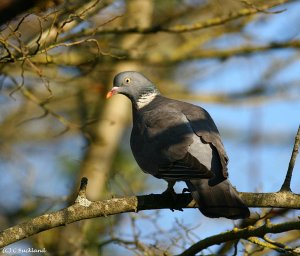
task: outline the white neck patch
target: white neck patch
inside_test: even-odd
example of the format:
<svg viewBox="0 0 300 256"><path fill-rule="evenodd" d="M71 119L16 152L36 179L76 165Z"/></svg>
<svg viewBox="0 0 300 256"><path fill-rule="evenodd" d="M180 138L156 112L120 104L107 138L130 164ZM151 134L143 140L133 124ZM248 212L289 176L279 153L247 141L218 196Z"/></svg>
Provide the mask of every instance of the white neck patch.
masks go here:
<svg viewBox="0 0 300 256"><path fill-rule="evenodd" d="M153 100L158 94L157 92L153 92L151 93L142 95L136 102L138 110L139 109L140 109L144 107L149 104L149 103L153 101Z"/></svg>

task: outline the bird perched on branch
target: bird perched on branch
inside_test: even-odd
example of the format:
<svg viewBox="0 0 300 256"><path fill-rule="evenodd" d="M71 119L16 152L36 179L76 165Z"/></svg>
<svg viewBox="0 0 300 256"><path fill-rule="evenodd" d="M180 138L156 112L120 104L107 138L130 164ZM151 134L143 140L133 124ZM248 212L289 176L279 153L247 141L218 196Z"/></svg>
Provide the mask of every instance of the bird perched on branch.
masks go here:
<svg viewBox="0 0 300 256"><path fill-rule="evenodd" d="M161 95L155 85L148 79L140 73L132 71L126 71L115 76L112 89L107 93L107 99L116 94L122 94L128 97L132 103L133 125L130 142L133 154L138 164L143 171L152 175L157 178L166 180L168 184L167 192L175 194L173 187L176 181L186 181L188 189L197 203L200 211L206 216L211 218L224 217L231 219L245 218L249 216L249 209L243 202L236 191L229 182L227 168L228 159L217 128L213 120L206 110L200 107L184 102L167 98Z"/></svg>

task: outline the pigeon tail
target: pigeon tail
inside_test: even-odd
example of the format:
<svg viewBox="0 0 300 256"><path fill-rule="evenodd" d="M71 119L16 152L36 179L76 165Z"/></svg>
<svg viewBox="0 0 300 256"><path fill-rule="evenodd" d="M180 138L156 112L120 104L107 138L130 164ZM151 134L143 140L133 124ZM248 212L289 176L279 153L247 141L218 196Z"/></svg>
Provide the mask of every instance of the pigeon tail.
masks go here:
<svg viewBox="0 0 300 256"><path fill-rule="evenodd" d="M231 219L241 219L249 217L250 213L248 208L241 199L236 191L232 186L228 180L226 179L216 184L211 184L210 179L199 179L195 180L185 181L194 199L197 203L201 212L206 216L212 218L224 217Z"/></svg>

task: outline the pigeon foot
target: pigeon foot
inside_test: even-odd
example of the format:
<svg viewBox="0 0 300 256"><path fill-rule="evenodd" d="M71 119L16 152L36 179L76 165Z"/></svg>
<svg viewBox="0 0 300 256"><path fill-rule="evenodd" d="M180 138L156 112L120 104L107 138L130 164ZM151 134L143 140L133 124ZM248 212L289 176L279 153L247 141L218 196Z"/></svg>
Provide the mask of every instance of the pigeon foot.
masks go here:
<svg viewBox="0 0 300 256"><path fill-rule="evenodd" d="M175 192L174 188L173 188L175 184L176 183L172 181L168 181L168 185L167 189L161 194L169 201L172 201L172 205L176 205L177 199L177 194ZM170 208L170 209L173 213L175 210L182 211L184 210L180 207L173 207L175 208Z"/></svg>

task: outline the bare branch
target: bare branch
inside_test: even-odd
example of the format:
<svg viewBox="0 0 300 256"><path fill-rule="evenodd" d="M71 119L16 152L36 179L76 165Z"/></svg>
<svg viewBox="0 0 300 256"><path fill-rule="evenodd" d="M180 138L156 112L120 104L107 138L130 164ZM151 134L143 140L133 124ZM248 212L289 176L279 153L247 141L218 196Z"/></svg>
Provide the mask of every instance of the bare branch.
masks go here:
<svg viewBox="0 0 300 256"><path fill-rule="evenodd" d="M19 88L24 96L39 106L44 110L44 114L38 118L38 119L47 115L48 114L49 114L55 118L61 123L68 129L79 129L80 127L80 126L71 122L61 115L55 112L46 106L46 102L47 103L49 99L46 99L46 101L42 101L37 98L37 97L24 87L20 88ZM32 118L28 120L25 121L27 121L32 120L37 118Z"/></svg>
<svg viewBox="0 0 300 256"><path fill-rule="evenodd" d="M176 58L168 60L169 59L165 59L166 62L170 62L174 63L179 62L190 60L199 59L213 58L226 59L233 56L245 56L271 50L280 49L290 48L299 49L300 47L300 41L296 40L292 41L284 42L272 42L268 44L264 45L246 45L239 47L221 50L213 49L206 49L192 52L192 53L176 59Z"/></svg>
<svg viewBox="0 0 300 256"><path fill-rule="evenodd" d="M81 187L77 198L74 204L66 208L52 213L48 213L31 219L25 222L12 227L5 230L0 233L0 248L33 235L46 230L61 226L81 220L118 214L128 212L136 212L144 210L163 209L193 208L197 208L196 204L193 200L190 194L178 194L175 202L165 195L155 194L140 196L133 196L121 198L116 198L100 201L90 201L86 198L85 193L87 178L82 178ZM249 207L266 207L300 209L300 195L294 194L290 192L279 192L275 193L238 193ZM262 237L267 233L277 233L300 228L300 221L291 222L278 225L264 226L257 228L248 227L244 229L236 231L229 231L222 242L228 241L232 239L243 238L248 238L257 234ZM205 243L207 242L202 242L201 245L194 244L197 251ZM209 237L208 242L212 241Z"/></svg>
<svg viewBox="0 0 300 256"><path fill-rule="evenodd" d="M248 207L252 207L271 208L277 208L296 209L300 209L300 195L292 193L293 192L283 191L285 192L267 193L252 193L240 192L239 194Z"/></svg>
<svg viewBox="0 0 300 256"><path fill-rule="evenodd" d="M182 256L194 255L212 245L240 239L246 239L252 237L264 237L268 233L280 233L285 232L291 230L295 230L300 229L300 221L299 220L277 224L272 224L271 222L267 222L263 225L258 227L249 226L245 228L241 229L235 228L233 230L206 238L193 245L182 253L179 255Z"/></svg>
<svg viewBox="0 0 300 256"><path fill-rule="evenodd" d="M292 175L296 159L298 152L298 151L300 144L300 125L299 125L297 133L295 139L295 141L291 157L288 168L286 176L282 186L280 190L281 192L286 191L291 191L290 185L292 177Z"/></svg>
<svg viewBox="0 0 300 256"><path fill-rule="evenodd" d="M253 8L254 7L240 9L240 10L234 13L231 13L225 16L215 17L204 21L186 25L177 25L170 27L157 26L149 27L140 27L136 26L128 27L115 27L111 28L99 27L96 31L93 29L89 30L87 29L78 33L78 36L86 36L91 34L98 35L115 33L120 34L134 33L143 34L150 34L159 32L174 33L181 33L190 32L220 25L225 24L225 23L242 17L246 17L260 12L264 12L269 9L282 4L289 2L289 0L279 0L274 3L270 4L265 4L259 7Z"/></svg>
<svg viewBox="0 0 300 256"><path fill-rule="evenodd" d="M127 52L122 55L111 52L105 52L101 50L99 44L97 46L96 39L86 39L67 43L56 43L48 46L48 47L41 50L35 55L30 55L19 57L14 61L19 61L30 58L37 64L50 64L48 63L61 64L70 66L77 65L82 65L90 62L93 56L87 55L83 55L79 52L73 51L72 54L73 58L67 57L67 54L52 55L48 55L48 50L61 46L69 47L85 43L89 43L92 42L96 44L98 51L98 55L93 57L98 57L99 55L108 56L115 59L120 59L124 61L139 61L148 65L160 65L164 66L171 65L191 60L210 59L221 59L223 60L235 56L246 56L272 50L281 49L300 49L300 40L297 40L285 42L275 42L264 45L247 45L239 47L227 49L208 49L196 51L187 54L170 56L168 57L164 55L146 55ZM10 61L11 59L6 56L0 59L0 63L5 63Z"/></svg>
<svg viewBox="0 0 300 256"><path fill-rule="evenodd" d="M238 47L226 49L206 49L195 51L193 51L190 53L182 55L178 55L166 57L165 55L159 55L139 56L137 55L133 56L129 51L122 59L128 60L141 61L148 64L157 65L157 64L162 65L174 64L191 60L195 60L213 58L223 59L222 60L235 56L245 56L271 50L291 48L292 49L300 49L300 40L293 40L295 41L281 42L272 42L265 45L246 45Z"/></svg>

